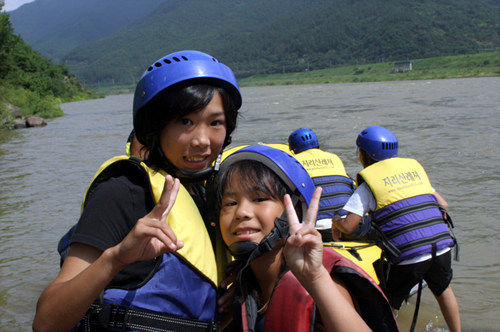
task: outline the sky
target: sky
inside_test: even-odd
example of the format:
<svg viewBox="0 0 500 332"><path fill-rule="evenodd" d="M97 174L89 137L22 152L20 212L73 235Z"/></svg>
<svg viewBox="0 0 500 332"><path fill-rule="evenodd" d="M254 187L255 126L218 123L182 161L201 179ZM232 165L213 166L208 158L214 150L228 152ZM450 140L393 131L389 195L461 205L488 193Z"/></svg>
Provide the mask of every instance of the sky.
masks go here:
<svg viewBox="0 0 500 332"><path fill-rule="evenodd" d="M4 4L5 4L2 10L5 11L11 11L16 9L20 6L26 3L28 3L33 1L35 0L3 0ZM1 3L3 1L1 0L0 0Z"/></svg>

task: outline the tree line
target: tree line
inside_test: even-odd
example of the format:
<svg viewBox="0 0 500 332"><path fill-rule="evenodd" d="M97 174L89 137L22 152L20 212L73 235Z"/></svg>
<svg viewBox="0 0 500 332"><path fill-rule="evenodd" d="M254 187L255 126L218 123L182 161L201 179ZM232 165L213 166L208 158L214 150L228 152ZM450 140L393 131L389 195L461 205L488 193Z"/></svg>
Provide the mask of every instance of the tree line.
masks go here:
<svg viewBox="0 0 500 332"><path fill-rule="evenodd" d="M123 29L118 33L105 39L81 45L64 57L65 63L85 82L91 85L133 84L140 76L147 65L165 54L181 49L199 49L215 56L233 69L239 78L255 75L297 72L341 66L452 55L469 54L498 50L500 45L498 18L500 14L500 5L498 1L482 0L418 0L414 1L392 0L381 1L367 0L285 0L251 1L217 0L212 1L194 0L170 0L158 8L152 15Z"/></svg>
<svg viewBox="0 0 500 332"><path fill-rule="evenodd" d="M35 115L46 118L64 115L59 105L59 103L85 99L95 96L94 92L82 84L75 75L71 74L67 66L63 64L56 64L32 49L21 37L14 34L9 15L3 12L0 17L0 126L7 127L12 123L13 116L8 105L12 105L19 108L24 116ZM4 4L0 4L0 12L1 10Z"/></svg>

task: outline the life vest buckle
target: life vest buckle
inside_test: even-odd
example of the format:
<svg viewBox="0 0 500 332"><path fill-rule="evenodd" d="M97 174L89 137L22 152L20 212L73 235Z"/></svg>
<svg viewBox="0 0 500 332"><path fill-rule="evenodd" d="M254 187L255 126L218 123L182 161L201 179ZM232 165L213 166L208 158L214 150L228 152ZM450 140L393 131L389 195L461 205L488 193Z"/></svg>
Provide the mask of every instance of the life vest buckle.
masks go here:
<svg viewBox="0 0 500 332"><path fill-rule="evenodd" d="M101 325L102 326L111 331L125 331L127 325L128 307L124 306L109 304L103 304L101 309L98 314L98 319Z"/></svg>

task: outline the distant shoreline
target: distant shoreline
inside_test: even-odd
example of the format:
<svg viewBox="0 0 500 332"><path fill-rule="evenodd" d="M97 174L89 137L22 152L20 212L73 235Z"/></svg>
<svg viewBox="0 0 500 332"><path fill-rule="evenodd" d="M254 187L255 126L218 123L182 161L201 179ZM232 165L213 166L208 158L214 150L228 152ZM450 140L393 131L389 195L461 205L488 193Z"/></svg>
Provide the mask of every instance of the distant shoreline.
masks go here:
<svg viewBox="0 0 500 332"><path fill-rule="evenodd" d="M437 79L480 77L491 77L500 76L500 51L474 54L409 60L412 64L412 70L404 73L394 73L395 62L355 65L296 73L291 73L267 75L258 75L237 80L242 87L253 86L286 85L309 84L348 83L394 81Z"/></svg>
<svg viewBox="0 0 500 332"><path fill-rule="evenodd" d="M240 87L276 86L285 85L319 84L397 81L460 78L483 77L493 77L500 76L500 51L453 56L447 56L431 58L411 60L402 59L402 61L411 61L413 70L403 73L395 73L394 70L396 61L381 63L353 65L301 72L263 75L257 75L237 79ZM115 86L113 87L102 87L96 90L99 95L109 95L134 93L135 86Z"/></svg>

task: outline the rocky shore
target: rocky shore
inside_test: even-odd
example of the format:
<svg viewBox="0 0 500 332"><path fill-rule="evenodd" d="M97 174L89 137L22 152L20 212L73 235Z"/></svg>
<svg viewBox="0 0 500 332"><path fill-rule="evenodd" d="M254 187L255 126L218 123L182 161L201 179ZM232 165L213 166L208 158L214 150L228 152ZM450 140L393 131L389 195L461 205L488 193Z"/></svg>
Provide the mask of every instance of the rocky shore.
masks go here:
<svg viewBox="0 0 500 332"><path fill-rule="evenodd" d="M18 107L7 103L6 107L10 112L12 116L13 120L6 120L2 125L2 127L10 128L15 129L27 128L38 127L43 127L47 125L46 120L41 117L35 116L23 116L21 109Z"/></svg>

